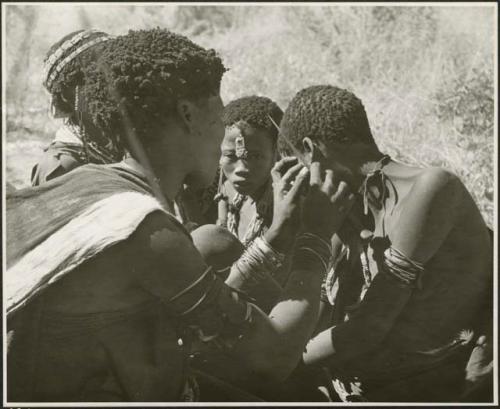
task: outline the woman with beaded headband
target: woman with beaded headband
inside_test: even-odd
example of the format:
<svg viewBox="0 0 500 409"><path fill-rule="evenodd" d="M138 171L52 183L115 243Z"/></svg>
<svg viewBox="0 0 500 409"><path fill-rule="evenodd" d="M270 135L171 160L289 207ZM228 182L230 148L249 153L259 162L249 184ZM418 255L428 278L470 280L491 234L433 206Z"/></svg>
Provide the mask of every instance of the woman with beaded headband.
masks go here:
<svg viewBox="0 0 500 409"><path fill-rule="evenodd" d="M85 80L78 90L85 113L77 119L90 120L98 135L117 142L119 152L130 151L131 155L119 163L81 166L40 186L23 189L7 195L7 253L4 286L8 336L7 369L7 402L51 402L116 401L161 402L198 399L191 366L193 342L209 343L239 363L233 367L233 377L256 376L263 381L285 378L296 365L316 322L322 281L330 253L328 238L339 228L354 198L345 187L336 189L331 175L322 175L319 163L285 172L286 162L279 163L273 172L275 183L282 183L277 205L280 223L275 232L288 231L294 237L299 224L304 228L297 239L288 281L279 302L268 315L222 281L197 250L190 235L155 194L157 188L168 201L173 201L185 183L199 189L209 186L217 170L224 127L221 118L220 84L225 68L217 54L165 29L133 31L98 44L100 55L95 63L80 66ZM283 252L284 244L269 236L269 245ZM272 256L266 247L258 250Z"/></svg>
<svg viewBox="0 0 500 409"><path fill-rule="evenodd" d="M38 185L70 171L77 167L87 163L101 164L119 162L122 158L124 153L117 142L111 138L107 138L94 127L84 110L84 103L79 91L85 80L81 66L95 63L99 56L100 45L112 37L104 32L96 30L79 30L66 35L52 46L45 57L43 73L44 77L43 84L50 96L50 114L54 119L63 119L63 124L56 133L55 139L45 150L39 161L32 169L31 180L33 187Z"/></svg>

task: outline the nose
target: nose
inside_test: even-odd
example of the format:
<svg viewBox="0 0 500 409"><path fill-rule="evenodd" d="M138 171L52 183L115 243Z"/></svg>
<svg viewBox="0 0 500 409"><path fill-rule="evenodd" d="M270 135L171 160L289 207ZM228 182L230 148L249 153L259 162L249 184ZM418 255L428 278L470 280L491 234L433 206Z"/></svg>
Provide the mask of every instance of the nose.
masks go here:
<svg viewBox="0 0 500 409"><path fill-rule="evenodd" d="M236 164L235 171L235 175L241 177L247 177L249 174L249 170L244 160L239 159Z"/></svg>

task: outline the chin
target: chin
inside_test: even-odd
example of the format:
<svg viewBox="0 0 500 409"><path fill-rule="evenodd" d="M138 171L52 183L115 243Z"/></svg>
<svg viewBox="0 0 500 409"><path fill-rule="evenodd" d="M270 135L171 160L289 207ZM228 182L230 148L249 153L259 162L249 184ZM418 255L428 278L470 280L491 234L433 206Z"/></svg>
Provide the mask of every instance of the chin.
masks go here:
<svg viewBox="0 0 500 409"><path fill-rule="evenodd" d="M235 191L242 195L246 195L247 196L252 195L255 191L256 190L254 185L252 184L247 184L243 186L231 182L231 184Z"/></svg>

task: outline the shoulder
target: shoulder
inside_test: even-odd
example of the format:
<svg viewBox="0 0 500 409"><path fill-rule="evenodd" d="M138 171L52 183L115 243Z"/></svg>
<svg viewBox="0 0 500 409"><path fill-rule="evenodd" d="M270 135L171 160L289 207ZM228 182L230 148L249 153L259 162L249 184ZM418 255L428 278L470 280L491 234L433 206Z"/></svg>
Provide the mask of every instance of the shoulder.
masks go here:
<svg viewBox="0 0 500 409"><path fill-rule="evenodd" d="M73 150L59 144L52 143L43 153L40 157L38 163L33 168L31 178L33 185L37 185L63 175L80 166L84 163L78 151L73 149Z"/></svg>
<svg viewBox="0 0 500 409"><path fill-rule="evenodd" d="M415 180L415 186L419 188L427 187L428 188L437 188L449 186L459 187L462 184L458 176L446 169L437 167L424 168L416 177Z"/></svg>
<svg viewBox="0 0 500 409"><path fill-rule="evenodd" d="M416 175L410 192L418 202L420 200L425 201L435 198L447 199L450 203L457 199L462 192L464 187L459 177L450 171L439 167L431 167L423 170L417 175Z"/></svg>
<svg viewBox="0 0 500 409"><path fill-rule="evenodd" d="M169 253L173 253L177 251L184 252L186 246L192 245L192 240L190 235L180 222L172 215L162 211L154 211L146 216L136 229L131 239L152 254L160 254L165 255Z"/></svg>

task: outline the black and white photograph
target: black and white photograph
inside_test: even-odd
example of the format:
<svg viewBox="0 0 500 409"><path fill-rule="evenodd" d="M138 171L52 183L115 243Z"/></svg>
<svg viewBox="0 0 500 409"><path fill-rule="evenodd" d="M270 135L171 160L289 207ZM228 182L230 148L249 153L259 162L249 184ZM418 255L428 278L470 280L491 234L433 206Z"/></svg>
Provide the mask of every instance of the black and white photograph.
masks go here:
<svg viewBox="0 0 500 409"><path fill-rule="evenodd" d="M469 407L498 405L498 254L498 6L496 2L373 3L325 2L148 2L2 2L2 376L3 407L336 406L452 405Z"/></svg>

